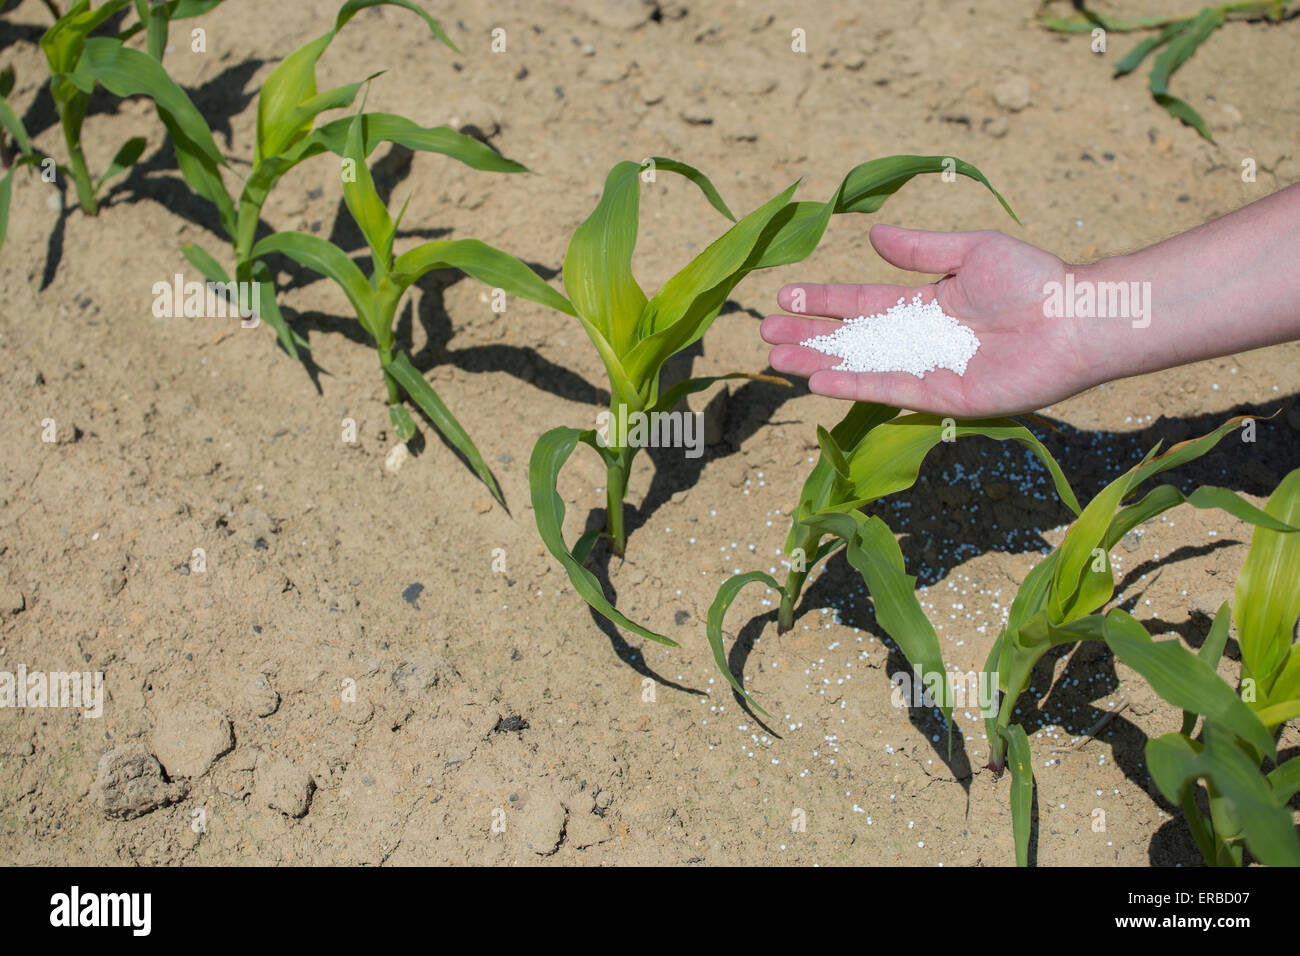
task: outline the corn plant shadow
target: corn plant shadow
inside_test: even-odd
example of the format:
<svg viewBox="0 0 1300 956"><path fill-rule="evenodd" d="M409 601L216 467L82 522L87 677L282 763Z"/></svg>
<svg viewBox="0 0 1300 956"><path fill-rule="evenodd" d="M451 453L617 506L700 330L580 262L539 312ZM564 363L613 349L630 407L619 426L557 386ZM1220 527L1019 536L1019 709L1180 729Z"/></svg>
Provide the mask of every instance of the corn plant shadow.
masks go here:
<svg viewBox="0 0 1300 956"><path fill-rule="evenodd" d="M656 671L648 662L642 650L630 644L622 635L618 627L588 605L588 610L593 621L610 642L611 648L620 661L642 676L650 679L660 686L696 697L707 696L707 691L686 686L670 679ZM637 606L619 607L617 593L610 580L610 567L614 556L602 541L593 551L586 565L597 579L607 599L634 621L640 617ZM601 527L604 523L604 509L596 509L588 516L588 525L598 522ZM648 647L658 647L654 642L647 642ZM688 633L689 628L681 628Z"/></svg>
<svg viewBox="0 0 1300 956"><path fill-rule="evenodd" d="M744 682L745 670L749 658L757 646L766 627L777 620L777 611L772 611L752 618L746 622L737 636L728 655L728 668L738 681ZM743 696L728 686L734 701L749 717L752 721L760 726L767 735L775 739L783 739L780 733L766 722ZM757 672L761 674L764 669L760 661L756 666Z"/></svg>

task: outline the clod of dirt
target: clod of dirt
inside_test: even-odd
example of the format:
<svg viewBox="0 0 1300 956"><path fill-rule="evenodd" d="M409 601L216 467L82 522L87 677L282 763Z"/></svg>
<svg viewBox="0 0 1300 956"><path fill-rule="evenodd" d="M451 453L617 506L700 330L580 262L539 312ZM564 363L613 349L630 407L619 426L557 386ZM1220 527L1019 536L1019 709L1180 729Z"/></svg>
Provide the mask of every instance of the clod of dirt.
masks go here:
<svg viewBox="0 0 1300 956"><path fill-rule="evenodd" d="M495 733L512 732L516 733L528 728L529 725L527 720L518 714L499 719L493 729Z"/></svg>
<svg viewBox="0 0 1300 956"><path fill-rule="evenodd" d="M439 669L435 661L431 659L405 661L392 672L391 681L394 687L404 695L418 694L437 685L439 678Z"/></svg>
<svg viewBox="0 0 1300 956"><path fill-rule="evenodd" d="M544 795L533 799L523 813L520 826L525 847L539 856L548 856L556 852L564 838L567 813L561 800L556 795Z"/></svg>
<svg viewBox="0 0 1300 956"><path fill-rule="evenodd" d="M995 102L998 106L1011 112L1018 112L1029 106L1032 102L1030 80L1021 74L1010 74L999 81L992 89L992 95Z"/></svg>
<svg viewBox="0 0 1300 956"><path fill-rule="evenodd" d="M166 707L160 712L152 735L154 751L169 777L201 778L221 756L233 749L234 743L230 721L226 716L202 704L191 702L185 702Z"/></svg>
<svg viewBox="0 0 1300 956"><path fill-rule="evenodd" d="M654 0L574 0L573 7L586 18L604 27L623 30L633 30L643 25L660 14L660 4Z"/></svg>
<svg viewBox="0 0 1300 956"><path fill-rule="evenodd" d="M269 679L263 674L256 674L251 677L244 686L243 693L244 700L249 710L257 717L267 717L273 714L278 710L281 699L279 694L271 686Z"/></svg>
<svg viewBox="0 0 1300 956"><path fill-rule="evenodd" d="M107 752L99 762L95 789L99 806L107 816L125 819L132 819L183 799L188 791L184 783L170 783L164 778L162 768L155 757L140 745L128 745Z"/></svg>
<svg viewBox="0 0 1300 956"><path fill-rule="evenodd" d="M24 594L18 588L12 587L0 588L0 615L9 616L15 616L23 611L26 606Z"/></svg>
<svg viewBox="0 0 1300 956"><path fill-rule="evenodd" d="M276 810L292 818L301 818L308 812L315 787L314 781L307 772L288 759L277 757L264 756L256 762L255 783L258 800L271 809Z"/></svg>

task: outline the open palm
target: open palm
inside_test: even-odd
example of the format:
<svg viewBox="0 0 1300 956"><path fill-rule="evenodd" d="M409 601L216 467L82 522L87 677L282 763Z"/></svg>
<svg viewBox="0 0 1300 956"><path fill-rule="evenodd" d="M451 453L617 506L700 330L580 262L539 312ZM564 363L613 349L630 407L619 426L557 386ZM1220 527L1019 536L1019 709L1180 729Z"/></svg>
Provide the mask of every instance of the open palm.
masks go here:
<svg viewBox="0 0 1300 956"><path fill-rule="evenodd" d="M802 315L771 315L762 322L761 334L773 347L770 362L776 371L807 377L811 391L831 397L880 403L908 409L967 418L1012 414L1040 408L1094 385L1085 336L1075 319L1044 317L1044 284L1064 281L1066 264L1056 256L996 231L940 233L877 225L871 229L870 242L882 257L901 269L946 276L927 287L914 288L895 285L787 285L777 297L782 308L791 309L803 301ZM962 377L945 368L918 377L906 372L864 373L832 370L842 359L799 345L810 337L833 332L842 319L881 313L902 298L909 301L919 292L924 303L937 299L942 310L973 330L981 343Z"/></svg>

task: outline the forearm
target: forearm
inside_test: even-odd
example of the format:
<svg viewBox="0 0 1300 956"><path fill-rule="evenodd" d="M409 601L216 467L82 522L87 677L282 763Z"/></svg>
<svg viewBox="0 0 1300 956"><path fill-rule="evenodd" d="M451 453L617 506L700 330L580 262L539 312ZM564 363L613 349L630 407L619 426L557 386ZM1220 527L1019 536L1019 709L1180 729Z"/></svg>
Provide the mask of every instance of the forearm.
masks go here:
<svg viewBox="0 0 1300 956"><path fill-rule="evenodd" d="M1086 280L1096 289L1103 283L1124 283L1131 294L1129 316L1108 315L1105 306L1094 308L1092 316L1075 319L1098 381L1135 375L1300 338L1300 184L1296 184L1223 217L1135 253L1072 268L1077 283Z"/></svg>

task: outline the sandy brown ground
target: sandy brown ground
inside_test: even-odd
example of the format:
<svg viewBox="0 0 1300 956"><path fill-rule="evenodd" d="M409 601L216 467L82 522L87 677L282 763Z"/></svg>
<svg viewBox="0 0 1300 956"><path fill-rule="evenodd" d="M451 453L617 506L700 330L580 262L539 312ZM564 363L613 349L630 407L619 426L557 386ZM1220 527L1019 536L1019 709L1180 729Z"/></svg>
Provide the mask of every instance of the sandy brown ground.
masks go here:
<svg viewBox="0 0 1300 956"><path fill-rule="evenodd" d="M508 498L505 511L426 425L427 449L393 475L382 464L392 445L378 368L336 287L309 274L285 274L284 309L311 344L317 382L274 347L273 334L214 319L155 319L151 286L188 268L177 247L187 240L224 252L210 209L187 196L150 104L102 99L85 124L86 150L98 166L131 134L148 136L145 158L96 219L52 209L57 191L19 175L0 273L0 450L1 668L105 671L105 716L36 709L0 712L0 859L17 863L682 863L983 865L1013 863L1007 779L992 779L981 722L964 716L952 765L932 714L891 707L889 675L899 671L842 559L809 586L794 632L776 638L772 596L746 591L727 619L752 690L779 719L763 725L723 690L704 639L703 616L725 574L775 566L820 424L833 425L845 406L792 388L732 386L719 443L698 463L641 456L630 489L628 560L601 565L626 612L682 642L677 651L628 640L590 613L538 540L527 496L526 461L536 436L557 424L590 427L605 395L602 369L575 321L522 301L495 315L480 284L443 273L419 284L402 311L402 340L482 448ZM452 55L403 10L366 11L340 35L319 66L322 89L381 70L368 105L432 123L472 124L534 175L479 174L435 155L388 163L394 205L411 196L399 249L428 236L478 236L554 273L614 161L677 156L706 171L735 210L750 210L801 176L800 197L824 200L854 163L893 153L950 153L979 165L1020 214L1018 227L976 183L911 182L876 217L839 217L807 264L751 275L692 359L695 374L766 367L757 325L785 281L920 281L881 264L865 239L872 220L935 229L1000 228L1076 262L1143 246L1300 179L1295 23L1227 28L1178 73L1174 88L1214 123L1217 146L1172 120L1151 101L1142 75L1113 82L1108 65L1133 42L1115 39L1107 57L1026 23L1034 2L663 3L652 20L636 3L439 0L430 6L465 53ZM1200 858L1177 812L1160 798L1143 769L1143 736L1177 728L1179 716L1109 658L1089 649L1051 658L1034 680L1042 717L1031 738L1039 781L1037 855L1040 864L1197 864ZM1067 519L1021 451L975 440L934 452L919 488L882 511L898 532L953 665L979 668L1018 582ZM1235 412L1284 410L1251 445L1229 441L1185 476L1227 485L1257 500L1300 461L1294 402L1299 344L1108 385L1049 410L1062 432L1043 432L1084 497L1156 441L1203 433ZM252 152L256 89L280 57L327 28L335 0L229 1L207 18L209 53L177 47L165 63L209 117L238 175ZM1245 556L1248 527L1186 506L1147 526L1132 552L1121 548L1126 608L1196 646ZM686 182L663 176L644 189L637 273L653 289L722 230L724 222ZM360 252L328 155L291 173L264 210L271 227L317 230ZM131 820L106 816L96 775L102 754L123 746L159 756L172 803ZM5 60L18 68L15 100L47 152L63 154L48 102L36 102L44 6L28 0L7 16ZM604 504L597 459L579 452L562 478L571 540ZM1129 704L1096 741L1064 755L1050 752L1124 699ZM360 424L356 446L339 441L343 418ZM507 29L507 53L489 52L493 27ZM1139 12L1180 11L1184 3L1148 0ZM793 28L807 30L808 53L790 51ZM40 442L45 418L56 419L61 441ZM187 573L194 548L205 550L206 572ZM1240 179L1244 157L1257 162L1257 182Z"/></svg>

